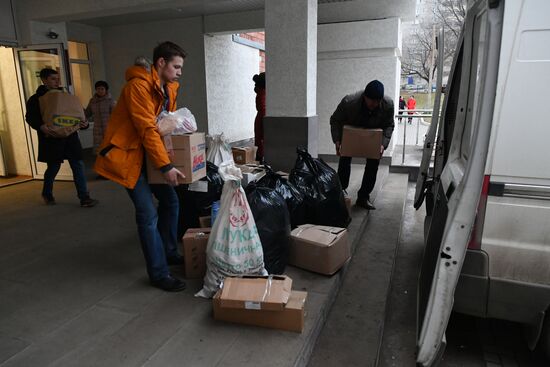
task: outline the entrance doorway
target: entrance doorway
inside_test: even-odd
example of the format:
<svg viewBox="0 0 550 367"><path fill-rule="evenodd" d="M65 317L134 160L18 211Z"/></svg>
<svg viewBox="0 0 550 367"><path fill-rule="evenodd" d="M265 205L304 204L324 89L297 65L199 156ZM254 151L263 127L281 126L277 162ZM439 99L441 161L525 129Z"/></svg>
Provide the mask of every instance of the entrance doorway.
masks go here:
<svg viewBox="0 0 550 367"><path fill-rule="evenodd" d="M20 96L23 109L23 114L26 113L25 102L34 94L36 90L42 83L39 76L40 70L44 68L50 68L59 72L62 86L68 86L64 52L62 44L43 44L41 45L35 45L17 49L14 49L17 73L20 87ZM37 162L38 152L38 138L36 132L27 124L25 124L26 128L27 139L33 177L42 179L47 166L45 163ZM72 180L72 172L68 163L64 161L56 178L58 180Z"/></svg>
<svg viewBox="0 0 550 367"><path fill-rule="evenodd" d="M0 47L0 187L9 185L32 179L32 172L26 134L26 130L20 97L18 81L15 64L13 49L6 47Z"/></svg>

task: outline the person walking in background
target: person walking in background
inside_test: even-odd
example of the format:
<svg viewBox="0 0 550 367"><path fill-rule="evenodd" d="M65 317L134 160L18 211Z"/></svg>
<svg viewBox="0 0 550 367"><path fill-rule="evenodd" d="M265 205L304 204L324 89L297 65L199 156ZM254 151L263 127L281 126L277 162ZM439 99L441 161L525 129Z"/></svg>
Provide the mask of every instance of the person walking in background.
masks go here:
<svg viewBox="0 0 550 367"><path fill-rule="evenodd" d="M402 121L402 116L403 112L401 111L406 109L406 103L403 97L401 95L399 98L399 110L398 114L400 117L398 118L398 122L401 123Z"/></svg>
<svg viewBox="0 0 550 367"><path fill-rule="evenodd" d="M42 198L46 205L55 205L56 203L53 193L53 185L57 174L64 160L68 160L73 173L73 177L81 207L93 207L99 202L91 198L88 191L84 168L82 148L77 131L66 137L56 137L52 136L42 118L39 98L49 91L57 89L61 91L60 84L60 78L58 72L49 68L45 68L41 70L39 75L43 85L39 86L36 92L26 103L26 110L25 119L32 128L37 131L38 139L38 161L43 162L47 164L47 168L44 174L44 179L42 193ZM89 125L87 121L80 121L80 129L87 129Z"/></svg>
<svg viewBox="0 0 550 367"><path fill-rule="evenodd" d="M254 122L255 144L258 147L256 156L256 160L263 163L264 157L264 135L263 120L265 116L266 104L265 97L266 99L265 90L266 83L265 78L265 72L262 73L254 75L253 80L255 84L254 90L256 93L256 106L257 114Z"/></svg>
<svg viewBox="0 0 550 367"><path fill-rule="evenodd" d="M383 130L382 143L380 147L380 158L389 144L394 128L394 104L392 99L384 94L384 86L379 80L373 80L367 84L365 90L348 95L343 98L330 118L332 140L335 144L336 154L340 157L338 167L338 174L343 190L347 189L350 178L352 157L340 156L343 130L344 125L349 125L372 129L378 128ZM362 183L357 195L356 205L369 210L376 209L370 200L370 195L375 185L380 159L367 159L363 176Z"/></svg>
<svg viewBox="0 0 550 367"><path fill-rule="evenodd" d="M106 129L108 121L115 104L109 92L109 86L107 82L101 80L95 83L95 90L96 92L90 100L88 105L85 110L86 118L92 118L94 123L93 132L93 139L94 153L98 154L98 149L103 139L104 133Z"/></svg>
<svg viewBox="0 0 550 367"><path fill-rule="evenodd" d="M183 265L183 259L177 250L177 232L179 209L178 197L173 187L185 176L172 165L169 156L157 127L157 116L164 111L175 111L177 94L179 85L177 81L181 75L186 53L180 46L171 42L163 42L153 50L153 65L149 68L134 65L126 71L126 82L111 116L94 168L98 174L124 186L135 208L136 222L142 250L146 261L147 271L151 285L160 289L173 292L185 289L185 282L170 275L168 265ZM154 166L162 172L167 184L149 184L144 164L145 154ZM153 194L158 201L157 209Z"/></svg>
<svg viewBox="0 0 550 367"><path fill-rule="evenodd" d="M409 110L408 114L410 115L414 114L414 111L416 107L416 101L414 97L414 95L411 95L408 100L407 103L407 109ZM412 124L412 117L409 117L408 119L408 123L411 124Z"/></svg>

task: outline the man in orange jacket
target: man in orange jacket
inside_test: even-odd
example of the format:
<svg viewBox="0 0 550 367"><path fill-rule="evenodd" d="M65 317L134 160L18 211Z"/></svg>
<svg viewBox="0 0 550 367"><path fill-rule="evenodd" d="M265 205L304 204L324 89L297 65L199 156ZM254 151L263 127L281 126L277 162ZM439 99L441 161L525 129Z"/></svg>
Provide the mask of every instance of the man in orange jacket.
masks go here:
<svg viewBox="0 0 550 367"><path fill-rule="evenodd" d="M172 165L157 128L157 116L163 111L175 111L178 86L177 81L181 75L186 53L182 48L171 42L160 43L154 50L153 62L150 69L140 66L130 67L126 72L126 83L120 95L119 100L111 115L94 167L97 173L125 187L135 207L138 232L147 267L147 271L152 285L166 291L180 291L185 289L185 282L171 276L168 265L178 265L183 263L182 258L177 251L177 228L179 205L177 196L173 187L178 185L178 179L185 178L183 174ZM145 153L155 167L162 171L167 184L148 184L144 165ZM159 203L158 212L151 195L156 197Z"/></svg>

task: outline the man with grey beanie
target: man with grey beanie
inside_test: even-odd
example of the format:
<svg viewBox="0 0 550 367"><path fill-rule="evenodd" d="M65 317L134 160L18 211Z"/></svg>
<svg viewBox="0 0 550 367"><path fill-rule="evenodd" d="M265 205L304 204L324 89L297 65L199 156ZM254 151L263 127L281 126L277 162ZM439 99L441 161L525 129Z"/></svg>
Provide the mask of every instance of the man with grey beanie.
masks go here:
<svg viewBox="0 0 550 367"><path fill-rule="evenodd" d="M371 129L378 128L383 130L382 146L380 148L380 157L389 144L394 128L394 104L392 99L384 95L384 86L380 81L374 80L368 83L364 91L359 91L344 97L330 119L332 139L336 148L336 153L339 157L338 173L343 190L346 190L349 184L352 157L340 156L343 126L348 125ZM370 195L375 185L378 167L380 159L367 159L363 176L361 188L358 192L356 205L369 210L375 210L374 206L370 200Z"/></svg>

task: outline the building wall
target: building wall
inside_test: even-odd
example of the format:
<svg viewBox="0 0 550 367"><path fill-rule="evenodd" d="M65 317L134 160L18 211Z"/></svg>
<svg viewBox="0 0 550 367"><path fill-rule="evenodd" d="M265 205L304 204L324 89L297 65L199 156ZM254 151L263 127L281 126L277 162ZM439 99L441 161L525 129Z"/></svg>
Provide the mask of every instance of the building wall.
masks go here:
<svg viewBox="0 0 550 367"><path fill-rule="evenodd" d="M25 134L26 124L24 121L13 54L13 49L0 47L0 137L2 141L2 147L7 173L32 176L30 161L27 145L26 132Z"/></svg>
<svg viewBox="0 0 550 367"><path fill-rule="evenodd" d="M257 49L233 42L231 35L218 35L214 36L205 36L206 74L206 81L208 104L208 130L210 134L219 134L223 132L226 138L231 142L248 139L254 137L254 119L256 114L254 84L251 77L259 72L259 53Z"/></svg>
<svg viewBox="0 0 550 367"><path fill-rule="evenodd" d="M67 39L70 41L85 42L88 46L88 51L92 69L93 83L99 80L105 80L106 76L102 36L100 28L78 23L66 23Z"/></svg>
<svg viewBox="0 0 550 367"><path fill-rule="evenodd" d="M155 46L164 41L169 40L176 43L185 49L188 54L183 69L178 97L178 107L188 107L195 116L200 131L207 131L208 124L207 115L204 41L203 32L203 23L201 17L190 18L106 27L102 28L102 37L103 41L106 76L112 88L113 97L117 99L125 82L124 77L126 69L133 64L135 57L141 55L152 59L152 53Z"/></svg>
<svg viewBox="0 0 550 367"><path fill-rule="evenodd" d="M334 145L331 138L329 121L330 117L343 97L348 94L364 89L367 83L375 78L379 80L385 85L385 93L395 101L398 101L400 67L399 60L401 44L399 34L400 20L395 18L381 20L350 22L319 25L318 30L317 112L319 120L319 154L335 154Z"/></svg>
<svg viewBox="0 0 550 367"><path fill-rule="evenodd" d="M251 32L247 33L239 33L240 38L244 38L262 45L262 49L259 50L260 61L259 70L261 72L265 72L265 32Z"/></svg>

